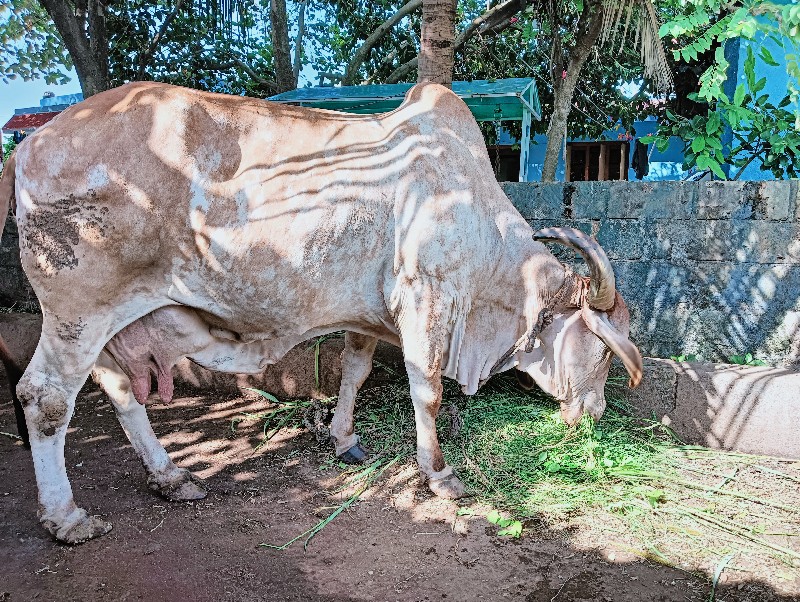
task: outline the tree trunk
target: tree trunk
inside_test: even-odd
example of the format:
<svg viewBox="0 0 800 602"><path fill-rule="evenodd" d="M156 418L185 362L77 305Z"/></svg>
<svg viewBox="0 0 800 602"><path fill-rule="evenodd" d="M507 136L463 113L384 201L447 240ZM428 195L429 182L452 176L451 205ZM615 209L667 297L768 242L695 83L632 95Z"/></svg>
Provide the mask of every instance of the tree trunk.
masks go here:
<svg viewBox="0 0 800 602"><path fill-rule="evenodd" d="M457 52L462 49L471 38L478 34L486 36L499 34L513 23L515 15L524 10L529 0L505 0L507 1L493 7L476 18L462 31L456 36L453 46L453 51ZM417 68L419 57L415 57L393 70L384 83L396 83L404 79L407 74Z"/></svg>
<svg viewBox="0 0 800 602"><path fill-rule="evenodd" d="M73 5L65 0L41 0L42 5L51 17L69 53L78 76L84 98L87 98L110 87L108 56L108 41L105 25L105 6L101 0L79 0Z"/></svg>
<svg viewBox="0 0 800 602"><path fill-rule="evenodd" d="M297 80L294 76L289 40L286 0L270 0L270 18L272 34L272 40L276 80L279 93L296 89L297 85Z"/></svg>
<svg viewBox="0 0 800 602"><path fill-rule="evenodd" d="M421 44L419 56L418 82L435 82L449 87L452 82L454 51L456 0L423 0L423 17L421 31Z"/></svg>
<svg viewBox="0 0 800 602"><path fill-rule="evenodd" d="M566 133L567 122L576 85L579 79L581 70L601 32L603 15L602 6L595 6L592 11L587 5L585 12L581 15L578 27L577 44L569 50L567 64L564 70L562 60L555 60L552 74L554 93L554 101L553 112L547 130L547 142L542 173L542 182L554 182L559 158Z"/></svg>
<svg viewBox="0 0 800 602"><path fill-rule="evenodd" d="M305 20L306 0L299 0L298 31L295 40L295 49L293 65L293 76L296 88L299 76L302 64L302 58L303 40L305 25Z"/></svg>

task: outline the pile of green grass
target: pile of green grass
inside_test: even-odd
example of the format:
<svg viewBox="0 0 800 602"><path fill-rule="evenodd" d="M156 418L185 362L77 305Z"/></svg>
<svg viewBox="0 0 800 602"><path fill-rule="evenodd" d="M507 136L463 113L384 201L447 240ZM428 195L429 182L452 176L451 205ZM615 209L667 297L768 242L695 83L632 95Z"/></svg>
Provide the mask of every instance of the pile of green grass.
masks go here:
<svg viewBox="0 0 800 602"><path fill-rule="evenodd" d="M446 459L458 472L472 493L482 501L497 505L523 518L542 516L550 518L564 517L582 508L623 501L617 475L621 472L643 473L662 466L666 446L675 442L668 430L658 423L644 423L623 413L617 401L596 426L588 415L573 429L561 421L557 403L544 395L520 390L511 376L497 377L472 397L465 397L453 383L446 383L443 399L443 409L455 404L461 419L461 427L456 435L452 435L446 410L439 419L440 439ZM401 448L412 454L414 447L413 410L405 383L399 383L365 392L359 399L357 411L357 429L368 446L375 450L389 452ZM623 493L645 499L655 495L653 487L641 486Z"/></svg>
<svg viewBox="0 0 800 602"><path fill-rule="evenodd" d="M633 417L616 392L623 383L610 382L607 392L608 410L597 425L587 415L577 427L568 427L560 418L558 404L545 394L522 391L511 374L497 376L474 396L466 398L454 383L446 381L438 433L447 462L454 467L476 501L501 511L527 525L542 524L551 529L577 525L638 555L669 565L690 568L729 565L727 570L737 570L736 560L746 556L767 572L786 570L793 575L800 564L800 462L713 450L682 444L664 424ZM365 444L385 459L399 454L411 461L415 450L414 416L406 382L400 379L395 383L361 393L356 407L356 427ZM462 424L455 436L451 431L447 407L456 406Z"/></svg>
<svg viewBox="0 0 800 602"><path fill-rule="evenodd" d="M438 427L444 455L466 484L474 502L495 509L486 519L497 523L498 510L529 528L559 529L572 526L589 532L592 541L611 543L643 557L689 570L726 567L730 570L752 571L754 566L765 573L796 575L800 562L800 462L717 451L681 444L665 425L632 417L614 394L615 382L608 387L609 407L598 425L586 416L576 428L562 423L556 402L544 395L520 390L512 375L499 375L472 397L465 397L454 383L446 381ZM380 465L413 462L415 447L414 415L407 384L399 375L395 383L361 392L356 405L356 430L373 453L371 476ZM342 477L352 485L362 469L343 467ZM448 407L457 407L461 427L453 433ZM746 557L748 569L737 565L737 560Z"/></svg>

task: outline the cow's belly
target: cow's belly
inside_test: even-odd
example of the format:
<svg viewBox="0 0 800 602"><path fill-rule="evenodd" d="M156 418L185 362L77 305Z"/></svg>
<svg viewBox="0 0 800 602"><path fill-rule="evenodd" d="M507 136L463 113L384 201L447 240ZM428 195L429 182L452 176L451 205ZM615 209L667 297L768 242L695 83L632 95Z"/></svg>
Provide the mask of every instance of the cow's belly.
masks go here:
<svg viewBox="0 0 800 602"><path fill-rule="evenodd" d="M201 310L214 325L236 332L246 340L310 336L335 330L350 329L386 338L396 333L383 297L383 283L387 275L387 262L383 254L367 258L360 256L358 248L330 248L328 257L311 267L309 258L313 253L292 255L293 247L287 247L287 253L277 253L274 248L264 247L236 254L218 249L213 255L202 255L174 270L168 295L172 301Z"/></svg>

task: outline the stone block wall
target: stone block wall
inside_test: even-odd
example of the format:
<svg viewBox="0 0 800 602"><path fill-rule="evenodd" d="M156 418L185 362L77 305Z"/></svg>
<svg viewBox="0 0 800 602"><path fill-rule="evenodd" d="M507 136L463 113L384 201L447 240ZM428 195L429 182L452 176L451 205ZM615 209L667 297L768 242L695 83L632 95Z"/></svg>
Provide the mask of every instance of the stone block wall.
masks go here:
<svg viewBox="0 0 800 602"><path fill-rule="evenodd" d="M750 352L774 365L800 364L800 184L797 180L748 182L648 182L508 183L503 185L508 196L534 228L549 226L573 226L595 236L607 253L614 266L619 289L632 312L632 338L647 355L659 357L689 353L714 361L725 361L731 355ZM562 257L572 258L573 253L560 251Z"/></svg>

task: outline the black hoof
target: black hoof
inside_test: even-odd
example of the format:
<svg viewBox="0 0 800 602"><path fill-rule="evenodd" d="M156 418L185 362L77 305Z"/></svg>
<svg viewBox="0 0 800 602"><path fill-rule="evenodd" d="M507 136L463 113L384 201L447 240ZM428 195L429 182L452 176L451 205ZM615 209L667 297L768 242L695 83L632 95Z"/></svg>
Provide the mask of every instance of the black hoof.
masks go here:
<svg viewBox="0 0 800 602"><path fill-rule="evenodd" d="M369 454L368 450L359 443L356 444L338 456L339 459L347 464L352 465L363 464L367 459Z"/></svg>

